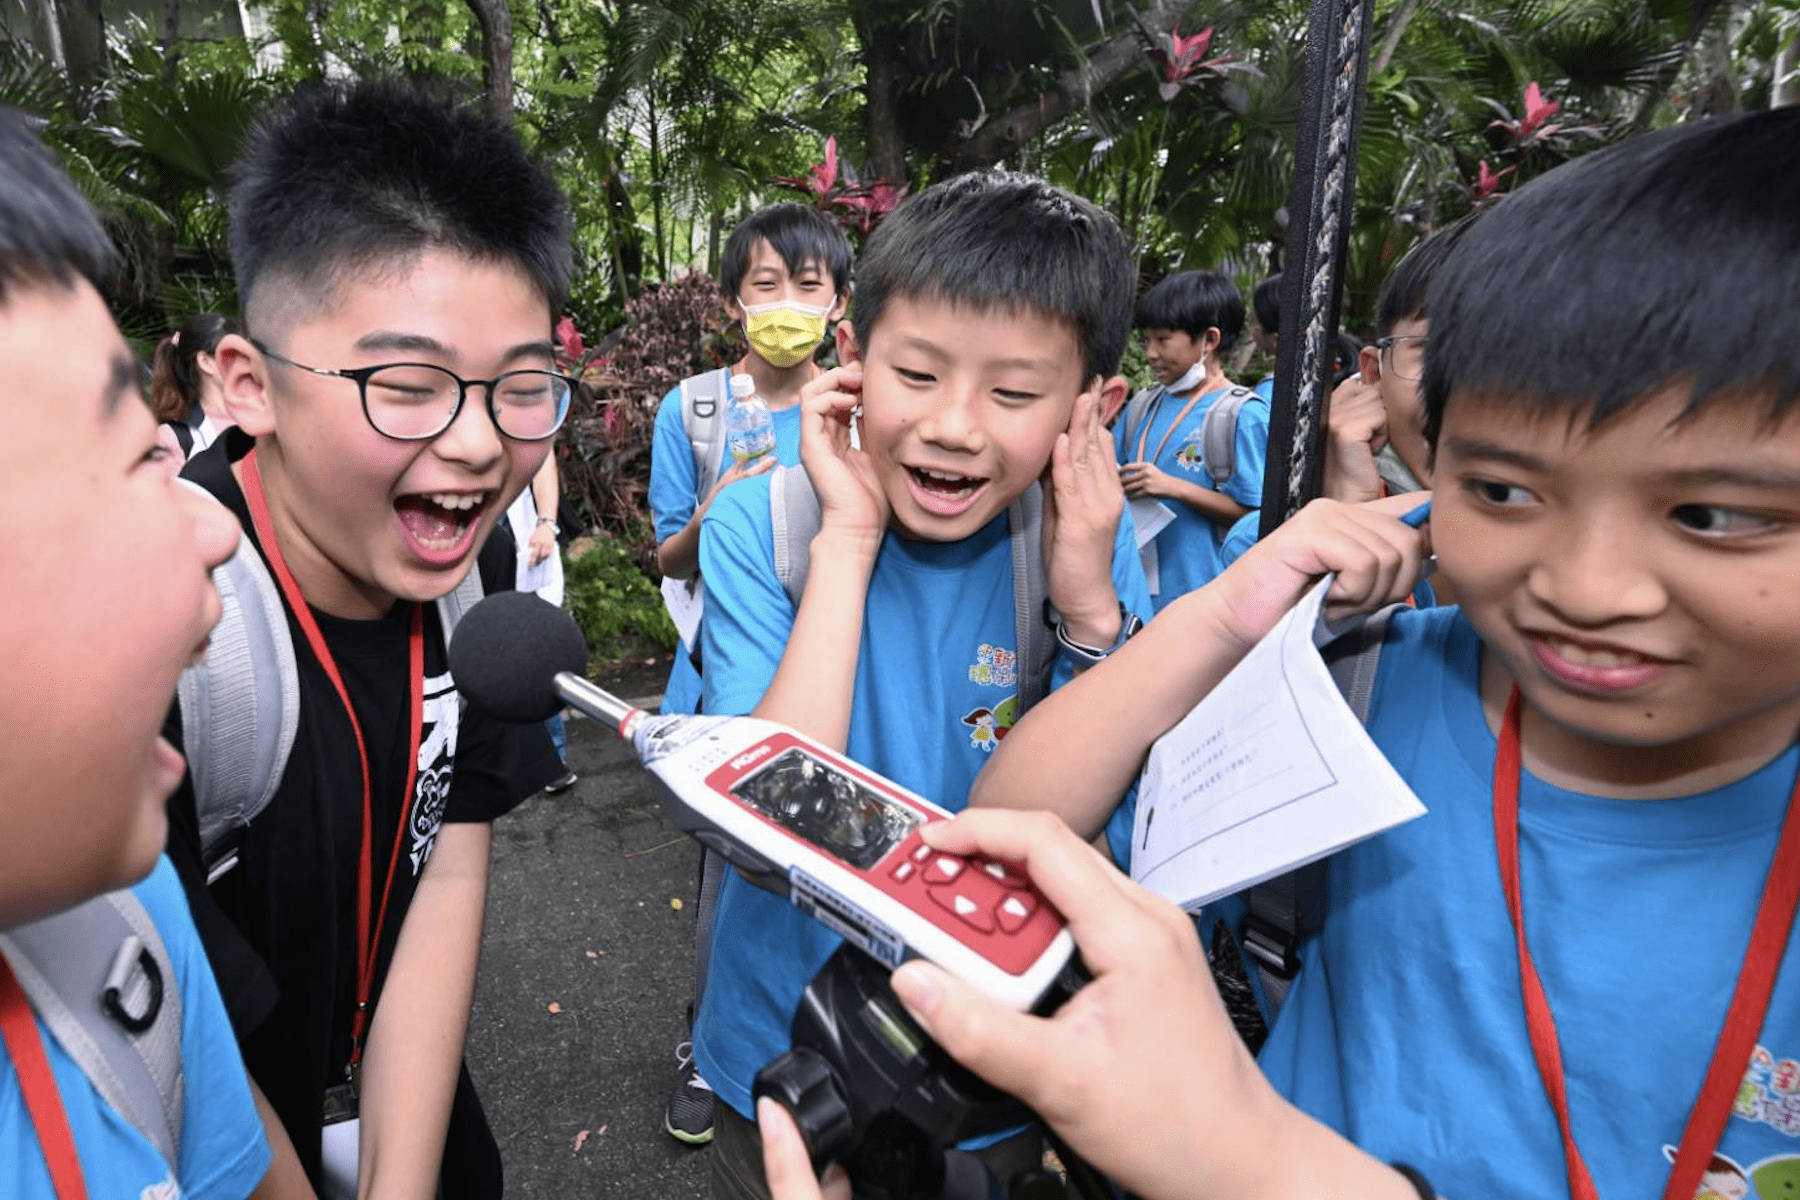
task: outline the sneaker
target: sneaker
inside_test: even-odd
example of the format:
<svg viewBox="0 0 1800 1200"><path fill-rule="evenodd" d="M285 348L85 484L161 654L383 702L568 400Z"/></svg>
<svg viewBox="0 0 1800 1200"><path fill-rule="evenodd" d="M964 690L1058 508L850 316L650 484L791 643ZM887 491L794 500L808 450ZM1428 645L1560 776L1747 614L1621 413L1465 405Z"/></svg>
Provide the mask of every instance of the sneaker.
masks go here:
<svg viewBox="0 0 1800 1200"><path fill-rule="evenodd" d="M673 1138L690 1145L705 1145L713 1139L714 1091L698 1072L693 1060L690 1042L681 1042L675 1052L683 1074L670 1096L665 1113L665 1129Z"/></svg>
<svg viewBox="0 0 1800 1200"><path fill-rule="evenodd" d="M578 780L577 775L571 771L565 770L564 774L546 784L542 790L546 795L560 795L571 789Z"/></svg>

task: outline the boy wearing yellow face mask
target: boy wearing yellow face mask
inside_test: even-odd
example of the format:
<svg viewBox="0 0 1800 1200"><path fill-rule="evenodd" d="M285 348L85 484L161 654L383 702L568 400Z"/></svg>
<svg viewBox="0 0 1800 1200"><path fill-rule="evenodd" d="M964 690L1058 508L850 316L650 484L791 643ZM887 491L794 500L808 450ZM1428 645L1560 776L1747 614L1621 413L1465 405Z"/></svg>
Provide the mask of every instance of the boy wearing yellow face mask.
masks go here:
<svg viewBox="0 0 1800 1200"><path fill-rule="evenodd" d="M715 496L732 483L799 460L800 388L820 373L812 358L830 323L842 317L848 302L853 250L840 228L823 213L796 202L765 207L744 220L731 234L722 252L721 283L726 311L744 330L750 349L728 369L686 378L663 398L655 421L649 499L658 540L658 569L668 578L686 581L698 593L699 523ZM749 374L773 418L775 451L733 466L727 457L724 417L729 400L728 379L731 374ZM712 1093L691 1065L685 1043L678 1053L683 1072L669 1103L664 1125L671 1135L690 1144L705 1144L712 1136ZM662 712L695 712L699 706L701 683L691 645L680 645L662 701ZM703 870L696 950L696 1006L703 981L710 929L709 875L717 875L718 862Z"/></svg>

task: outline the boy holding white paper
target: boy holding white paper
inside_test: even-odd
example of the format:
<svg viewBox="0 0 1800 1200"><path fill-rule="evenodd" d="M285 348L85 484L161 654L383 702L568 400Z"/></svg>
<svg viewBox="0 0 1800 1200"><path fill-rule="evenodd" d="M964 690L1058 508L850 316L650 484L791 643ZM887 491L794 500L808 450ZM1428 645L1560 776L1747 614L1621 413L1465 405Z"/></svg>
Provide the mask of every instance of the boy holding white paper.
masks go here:
<svg viewBox="0 0 1800 1200"><path fill-rule="evenodd" d="M1800 284L1800 172L1791 153L1800 114L1778 110L1639 138L1564 166L1508 198L1468 233L1435 278L1424 390L1436 488L1428 539L1462 607L1397 613L1387 630L1368 730L1431 813L1332 858L1324 930L1304 946L1298 979L1259 1059L1263 1077L1226 1083L1265 1123L1269 1146L1288 1144L1309 1114L1378 1159L1412 1163L1445 1195L1696 1196L1705 1177L1782 1195L1800 1169L1790 1061L1800 1056L1800 982L1791 932L1799 879L1800 620L1791 598L1800 570L1800 317L1791 300ZM1426 540L1396 519L1419 499L1400 495L1355 508L1318 501L1017 726L975 789L977 804L1058 808L1080 834L1092 834L1137 773L1149 744L1204 696L1320 575L1337 573L1329 608L1348 612L1399 599L1418 577ZM1200 1075L1175 1069L1168 1103L1202 1112Z"/></svg>

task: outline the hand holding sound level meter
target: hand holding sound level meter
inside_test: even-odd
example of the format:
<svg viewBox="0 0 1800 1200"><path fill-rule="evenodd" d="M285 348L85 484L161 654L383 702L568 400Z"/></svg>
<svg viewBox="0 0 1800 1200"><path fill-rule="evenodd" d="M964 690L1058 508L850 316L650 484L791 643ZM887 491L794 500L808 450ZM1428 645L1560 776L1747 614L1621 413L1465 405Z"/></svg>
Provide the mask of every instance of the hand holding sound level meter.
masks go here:
<svg viewBox="0 0 1800 1200"><path fill-rule="evenodd" d="M750 717L652 715L595 686L582 675L587 652L570 617L532 595L505 593L483 600L461 620L451 644L451 665L458 687L470 701L507 720L542 720L566 703L618 729L661 785L665 811L674 824L740 868L751 881L780 894L891 969L910 955L925 957L1010 1007L1027 1009L1042 996L1070 957L1074 945L1062 919L1020 873L1001 862L948 855L924 844L919 829L952 814L789 727Z"/></svg>

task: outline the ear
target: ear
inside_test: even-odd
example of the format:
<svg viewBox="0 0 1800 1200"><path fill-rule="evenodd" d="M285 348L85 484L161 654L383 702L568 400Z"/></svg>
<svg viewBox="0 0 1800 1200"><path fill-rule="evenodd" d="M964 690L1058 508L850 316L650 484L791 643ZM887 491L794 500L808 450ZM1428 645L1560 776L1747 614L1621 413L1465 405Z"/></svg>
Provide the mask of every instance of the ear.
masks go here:
<svg viewBox="0 0 1800 1200"><path fill-rule="evenodd" d="M723 306L728 316L733 323L740 323L745 319L745 315L736 296L732 295L723 296Z"/></svg>
<svg viewBox="0 0 1800 1200"><path fill-rule="evenodd" d="M828 315L828 321L842 321L847 311L851 296L847 286L838 296Z"/></svg>
<svg viewBox="0 0 1800 1200"><path fill-rule="evenodd" d="M1210 354L1216 355L1222 340L1222 334L1218 326L1208 327L1201 338L1202 356Z"/></svg>
<svg viewBox="0 0 1800 1200"><path fill-rule="evenodd" d="M1131 394L1131 385L1123 375L1115 375L1100 382L1098 390L1098 403L1100 423L1109 427Z"/></svg>
<svg viewBox="0 0 1800 1200"><path fill-rule="evenodd" d="M862 361L862 356L852 323L848 321L840 321L835 328L837 358L841 366Z"/></svg>
<svg viewBox="0 0 1800 1200"><path fill-rule="evenodd" d="M1381 380L1380 351L1374 344L1362 346L1359 355L1359 371L1363 382L1369 385L1377 385Z"/></svg>
<svg viewBox="0 0 1800 1200"><path fill-rule="evenodd" d="M268 381L269 363L246 338L233 334L222 338L213 354L223 392L225 408L235 424L254 437L267 436L275 431L275 415Z"/></svg>

